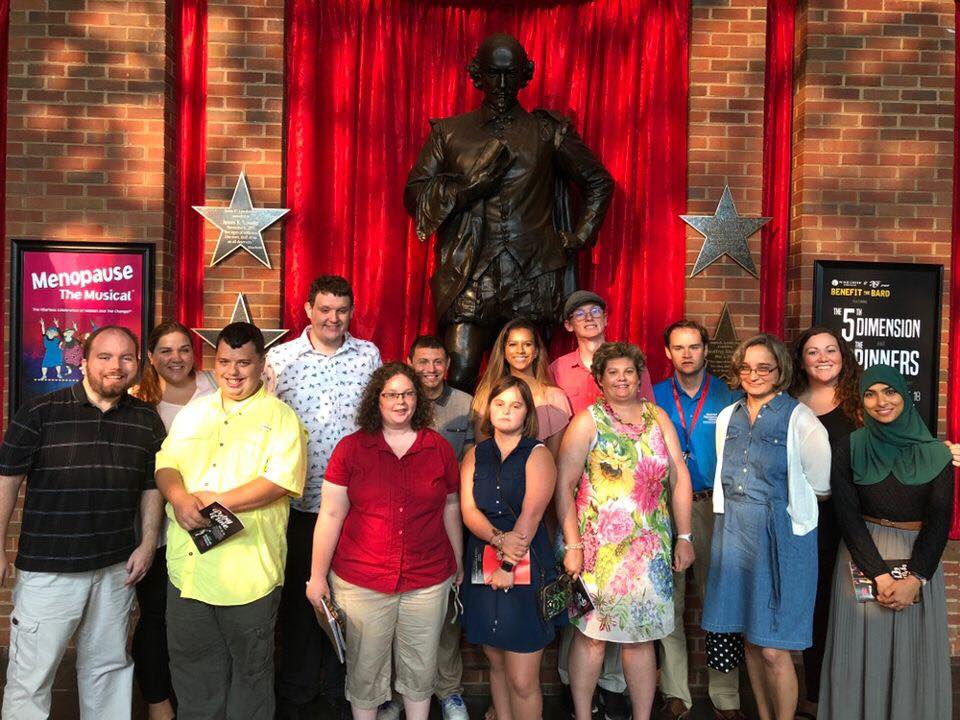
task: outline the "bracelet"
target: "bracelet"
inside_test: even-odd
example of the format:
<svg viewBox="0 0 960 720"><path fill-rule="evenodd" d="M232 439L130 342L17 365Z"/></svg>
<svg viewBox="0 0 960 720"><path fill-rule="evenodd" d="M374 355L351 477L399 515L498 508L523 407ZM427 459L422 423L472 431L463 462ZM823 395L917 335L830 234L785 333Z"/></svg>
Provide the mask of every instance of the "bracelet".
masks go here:
<svg viewBox="0 0 960 720"><path fill-rule="evenodd" d="M498 529L494 528L493 534L490 540L490 545L491 545L499 550L502 550L503 539L504 533ZM499 544L497 541L499 537Z"/></svg>
<svg viewBox="0 0 960 720"><path fill-rule="evenodd" d="M500 569L505 572L513 572L515 565L505 560L501 562Z"/></svg>
<svg viewBox="0 0 960 720"><path fill-rule="evenodd" d="M584 548L582 542L574 544L565 544L564 547L565 550L583 550Z"/></svg>

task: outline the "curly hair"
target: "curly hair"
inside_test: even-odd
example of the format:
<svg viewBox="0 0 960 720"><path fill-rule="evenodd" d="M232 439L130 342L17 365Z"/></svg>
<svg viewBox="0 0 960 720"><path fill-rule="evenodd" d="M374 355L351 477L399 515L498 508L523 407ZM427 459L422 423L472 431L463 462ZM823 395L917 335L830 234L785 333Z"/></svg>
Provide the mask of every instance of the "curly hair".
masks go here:
<svg viewBox="0 0 960 720"><path fill-rule="evenodd" d="M534 75L534 63L529 58L524 47L517 38L505 33L494 33L483 40L476 53L466 67L468 73L472 80L475 87L481 88L481 78L483 73L481 55L492 46L501 45L509 45L519 59L521 75L521 88L526 87Z"/></svg>
<svg viewBox="0 0 960 720"><path fill-rule="evenodd" d="M369 433L381 430L383 426L383 420L379 404L381 394L387 382L397 375L402 375L410 380L416 392L416 406L410 420L411 428L416 431L430 426L433 420L433 405L427 396L417 375L409 365L399 362L389 362L377 369L372 375L363 392L356 417L358 426Z"/></svg>
<svg viewBox="0 0 960 720"><path fill-rule="evenodd" d="M759 346L765 347L774 358L779 372L778 379L773 388L774 392L780 392L790 387L793 375L793 365L790 354L783 342L773 335L766 333L760 333L741 342L732 354L729 373L729 383L732 389L742 389L742 380L738 370L743 363L746 352L750 347Z"/></svg>
<svg viewBox="0 0 960 720"><path fill-rule="evenodd" d="M792 347L792 352L795 371L789 390L790 395L797 398L809 388L809 377L804 369L804 347L813 336L820 334L830 335L835 341L841 354L841 368L834 391L834 401L844 414L859 427L863 425L861 400L859 392L859 385L862 369L850 345L837 334L836 330L821 326L813 326L801 333Z"/></svg>
<svg viewBox="0 0 960 720"><path fill-rule="evenodd" d="M556 386L549 372L550 361L547 349L534 323L526 318L515 318L507 323L498 335L490 352L486 368L476 388L472 409L477 417L483 417L486 413L486 406L493 387L497 381L512 374L506 359L506 348L508 339L511 332L518 329L528 330L533 336L536 355L530 371L536 381L543 387Z"/></svg>
<svg viewBox="0 0 960 720"><path fill-rule="evenodd" d="M636 345L620 342L605 342L594 352L591 368L591 374L599 387L607 366L611 360L625 358L632 361L639 377L646 367L644 354Z"/></svg>

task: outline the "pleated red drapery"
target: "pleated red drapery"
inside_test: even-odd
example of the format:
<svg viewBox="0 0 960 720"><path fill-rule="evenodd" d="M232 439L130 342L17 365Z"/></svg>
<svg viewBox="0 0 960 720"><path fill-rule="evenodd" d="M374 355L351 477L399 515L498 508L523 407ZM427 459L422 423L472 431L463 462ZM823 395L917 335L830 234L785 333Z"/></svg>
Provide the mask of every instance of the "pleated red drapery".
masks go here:
<svg viewBox="0 0 960 720"><path fill-rule="evenodd" d="M951 257L949 287L949 333L947 383L947 438L955 442L960 438L960 127L955 121L953 151L953 195ZM950 535L951 540L960 540L960 472L954 468L955 486L953 520ZM955 53L955 118L959 116L960 108L960 54ZM955 27L960 27L960 3L955 8Z"/></svg>
<svg viewBox="0 0 960 720"><path fill-rule="evenodd" d="M177 320L189 328L203 327L204 232L203 219L191 206L205 204L205 156L207 36L207 0L179 0L174 9L175 129L175 184L174 305ZM199 338L193 337L198 363L202 357Z"/></svg>
<svg viewBox="0 0 960 720"><path fill-rule="evenodd" d="M0 0L0 188L5 188L7 117L8 62L9 40L10 0ZM6 237L5 222L5 191L0 194L0 222L3 223L0 236L5 242ZM0 408L3 407L4 368L0 368ZM0 251L0 278L4 277L6 251ZM4 293L0 292L0 319L4 314ZM0 347L3 346L4 323L0 322ZM0 410L0 418L4 412Z"/></svg>
<svg viewBox="0 0 960 720"><path fill-rule="evenodd" d="M786 286L791 198L792 129L793 95L794 39L796 0L767 0L763 148L762 215L773 218L761 229L760 314L759 330L783 337L785 328L786 302Z"/></svg>
<svg viewBox="0 0 960 720"><path fill-rule="evenodd" d="M440 2L436 0L287 0L286 135L286 206L292 210L284 228L284 326L300 329L306 324L302 307L311 278L321 273L339 273L352 281L357 298L354 332L377 342L386 358L399 358L417 333L435 328L428 281L432 268L432 245L418 242L401 200L406 176L428 132L428 119L463 112L478 107L480 100L464 69L483 36L505 30L519 37L536 65L535 78L520 96L525 108L544 107L568 116L617 181L615 195L596 247L580 256L579 283L609 297L612 314L608 337L636 341L649 351L654 376L666 374L658 337L664 325L683 315L684 229L677 216L684 211L686 192L688 2L684 0L597 0L593 2Z"/></svg>

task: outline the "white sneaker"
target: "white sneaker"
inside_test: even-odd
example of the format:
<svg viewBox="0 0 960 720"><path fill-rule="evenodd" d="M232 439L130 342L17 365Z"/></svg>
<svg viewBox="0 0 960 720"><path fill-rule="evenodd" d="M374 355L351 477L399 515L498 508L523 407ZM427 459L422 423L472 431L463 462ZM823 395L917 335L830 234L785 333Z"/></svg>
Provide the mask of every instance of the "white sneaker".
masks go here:
<svg viewBox="0 0 960 720"><path fill-rule="evenodd" d="M378 706L377 713L377 720L399 720L403 706L398 700L390 700Z"/></svg>
<svg viewBox="0 0 960 720"><path fill-rule="evenodd" d="M442 713L443 720L469 720L469 716L464 702L460 694L453 694L440 700L440 704Z"/></svg>

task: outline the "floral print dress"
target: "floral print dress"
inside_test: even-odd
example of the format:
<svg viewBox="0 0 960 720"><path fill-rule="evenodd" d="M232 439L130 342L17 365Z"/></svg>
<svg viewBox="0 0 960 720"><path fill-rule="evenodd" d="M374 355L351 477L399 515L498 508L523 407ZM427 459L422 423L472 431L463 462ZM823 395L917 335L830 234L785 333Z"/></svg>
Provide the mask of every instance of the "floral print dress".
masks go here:
<svg viewBox="0 0 960 720"><path fill-rule="evenodd" d="M602 397L589 409L597 428L576 496L576 509L584 550L583 580L596 608L572 623L590 638L623 643L643 642L667 637L674 629L673 593L671 559L672 529L668 510L669 462L666 446L657 421L655 405L644 401L641 423L631 424L620 420Z"/></svg>

